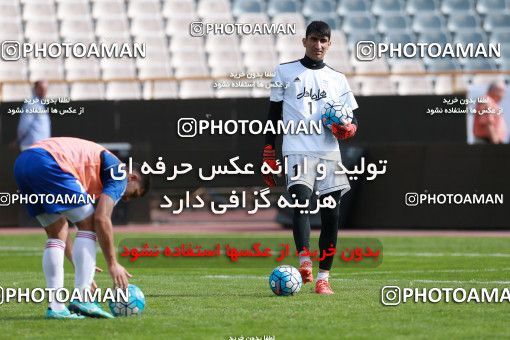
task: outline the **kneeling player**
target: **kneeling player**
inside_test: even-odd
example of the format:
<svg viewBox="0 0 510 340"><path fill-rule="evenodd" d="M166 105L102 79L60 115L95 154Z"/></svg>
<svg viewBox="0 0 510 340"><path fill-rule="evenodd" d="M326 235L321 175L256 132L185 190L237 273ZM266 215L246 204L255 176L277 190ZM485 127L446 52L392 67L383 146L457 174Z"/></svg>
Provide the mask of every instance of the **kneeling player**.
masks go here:
<svg viewBox="0 0 510 340"><path fill-rule="evenodd" d="M30 215L36 218L45 229L48 237L43 256L43 266L47 287L56 289L64 287L64 254L68 232L68 220L76 224L78 230L72 253L72 258L75 270L75 287L83 292L90 289L93 281L96 262L96 233L112 278L114 285L125 289L131 276L116 260L111 217L113 208L121 198L126 201L143 195L150 189L149 177L142 175L138 164L132 173L119 180L113 177L121 178L118 172L120 160L103 147L93 142L81 139L64 137L46 139L33 145L18 156L14 168L15 178L21 194L50 195L60 201L68 199L64 204L49 204L45 201L26 205ZM68 309L64 304L52 300L46 314L48 318L61 319L68 318L75 319L87 316L109 318L114 317L102 309L99 305L92 302L72 301ZM95 208L88 200L87 194L95 196L97 204Z"/></svg>
<svg viewBox="0 0 510 340"><path fill-rule="evenodd" d="M305 50L304 58L277 66L272 83L268 118L275 126L280 119L295 126L304 121L308 127L310 121L321 122L321 110L329 100L342 103L354 111L358 106L344 75L326 65L323 60L330 45L330 28L325 22L314 21L306 28L306 37L302 39ZM353 119L353 123L341 125L334 124L331 130L324 128L321 134L311 131L307 133L287 134L283 136L282 152L287 161L287 188L292 197L298 201L300 205L309 200L316 189L319 193L319 199L332 198L337 204L334 209L320 208L322 225L319 243L320 253L336 247L339 219L339 205L341 196L351 188L346 175L335 175L337 164L341 159L338 140L344 140L353 137L357 129L357 120ZM302 255L305 248L309 251L310 226L309 215L302 212L303 208L295 208L293 219L293 234L297 251ZM334 294L328 280L333 257L327 257L319 263L319 270L315 290L318 294ZM276 170L277 166L275 156L275 134L267 134L263 156L263 161ZM300 256L300 271L304 283L313 281L312 264L310 256ZM326 170L326 177L319 182L316 171L318 164ZM265 175L265 181L268 186L277 185L271 175ZM300 177L297 172L299 166L301 168ZM307 164L306 175L303 168Z"/></svg>

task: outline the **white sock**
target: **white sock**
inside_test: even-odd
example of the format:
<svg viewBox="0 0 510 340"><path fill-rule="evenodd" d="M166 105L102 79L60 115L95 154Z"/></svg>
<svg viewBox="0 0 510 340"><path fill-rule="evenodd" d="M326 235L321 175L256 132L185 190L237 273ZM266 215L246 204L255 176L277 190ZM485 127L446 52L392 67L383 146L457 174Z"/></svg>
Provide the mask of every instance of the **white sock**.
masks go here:
<svg viewBox="0 0 510 340"><path fill-rule="evenodd" d="M323 280L328 281L329 275L329 271L319 271L317 276L317 280Z"/></svg>
<svg viewBox="0 0 510 340"><path fill-rule="evenodd" d="M65 242L58 239L47 239L42 261L44 274L45 274L47 288L53 288L58 289L64 287L64 258ZM48 303L50 308L55 311L61 311L65 309L65 304L56 301L54 291L52 294L52 302Z"/></svg>
<svg viewBox="0 0 510 340"><path fill-rule="evenodd" d="M90 289L94 277L96 262L96 236L95 232L87 231L78 231L75 240L72 255L75 268L75 287L82 291Z"/></svg>
<svg viewBox="0 0 510 340"><path fill-rule="evenodd" d="M310 257L308 256L301 256L304 252L305 251L301 251L299 254L299 261L301 266L304 262L308 262L310 263L312 262Z"/></svg>

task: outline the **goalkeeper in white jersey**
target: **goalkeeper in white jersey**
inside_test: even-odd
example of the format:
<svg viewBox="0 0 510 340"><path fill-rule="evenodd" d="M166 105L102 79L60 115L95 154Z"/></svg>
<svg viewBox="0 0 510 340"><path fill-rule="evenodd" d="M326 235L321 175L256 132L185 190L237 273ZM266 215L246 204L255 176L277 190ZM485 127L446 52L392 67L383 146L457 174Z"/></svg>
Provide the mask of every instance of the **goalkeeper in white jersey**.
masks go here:
<svg viewBox="0 0 510 340"><path fill-rule="evenodd" d="M309 24L306 30L306 37L302 40L306 55L301 59L277 65L272 83L268 119L276 126L281 118L287 124L292 121L296 126L303 121L309 125L310 120L321 122L321 110L326 102L333 100L355 110L358 106L344 75L324 64L324 57L330 46L331 29L326 22L314 21ZM320 212L322 224L319 242L320 255L323 251L330 252L330 248L336 248L339 220L339 207L341 196L351 188L346 175L335 175L341 158L338 140L345 140L354 136L357 129L357 121L354 116L353 122L341 125L335 124L330 129L323 127L320 133L311 129L305 133L283 135L282 155L286 158L287 168L286 179L287 188L292 198L302 204L311 198L313 192L318 192L319 200L332 199L337 203L335 208L320 208ZM300 271L304 283L313 282L312 259L306 254L310 248L310 226L309 215L302 213L302 208L295 208L293 219L293 234L300 261ZM333 294L328 279L333 260L332 256L328 256L318 263L319 267L315 290L319 294ZM276 171L275 143L276 135L269 133L266 137L263 155L263 161ZM276 185L273 175L264 175L265 182L270 187ZM317 166L326 170L326 176L318 181Z"/></svg>

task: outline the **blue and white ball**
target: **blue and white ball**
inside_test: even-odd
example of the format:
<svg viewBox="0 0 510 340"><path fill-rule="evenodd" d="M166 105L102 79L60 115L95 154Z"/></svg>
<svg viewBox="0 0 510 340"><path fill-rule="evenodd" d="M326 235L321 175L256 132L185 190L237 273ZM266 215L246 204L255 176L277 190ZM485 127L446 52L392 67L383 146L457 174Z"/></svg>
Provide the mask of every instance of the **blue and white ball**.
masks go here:
<svg viewBox="0 0 510 340"><path fill-rule="evenodd" d="M352 122L353 118L353 113L351 108L345 105L345 103L336 102L331 100L326 103L321 111L321 118L324 126L330 129L332 124L335 123L341 125L347 124Z"/></svg>
<svg viewBox="0 0 510 340"><path fill-rule="evenodd" d="M109 302L109 307L113 315L117 317L120 316L127 316L140 315L144 311L145 305L145 297L142 291L136 286L132 284L128 284L128 301L123 301Z"/></svg>
<svg viewBox="0 0 510 340"><path fill-rule="evenodd" d="M302 284L302 278L299 272L296 268L289 265L283 265L275 268L270 275L269 280L269 284L271 289L276 295L281 296L285 296L297 294L301 288Z"/></svg>

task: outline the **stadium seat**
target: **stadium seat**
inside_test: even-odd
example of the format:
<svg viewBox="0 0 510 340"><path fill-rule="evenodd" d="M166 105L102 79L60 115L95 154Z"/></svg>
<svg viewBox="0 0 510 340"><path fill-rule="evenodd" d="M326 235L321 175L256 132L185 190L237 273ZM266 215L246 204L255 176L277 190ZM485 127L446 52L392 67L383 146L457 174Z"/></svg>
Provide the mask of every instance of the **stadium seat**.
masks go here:
<svg viewBox="0 0 510 340"><path fill-rule="evenodd" d="M132 18L131 23L131 30L132 34L136 37L140 36L145 37L163 37L165 36L163 23L162 18L158 16L152 17L138 17Z"/></svg>
<svg viewBox="0 0 510 340"><path fill-rule="evenodd" d="M172 70L169 63L149 63L138 66L138 79L142 80L155 78L170 77L173 75Z"/></svg>
<svg viewBox="0 0 510 340"><path fill-rule="evenodd" d="M104 58L100 60L102 72L102 78L105 80L124 78L131 78L136 76L136 69L134 61L131 59L124 58L122 59L112 59Z"/></svg>
<svg viewBox="0 0 510 340"><path fill-rule="evenodd" d="M284 63L300 59L304 56L304 51L302 50L298 50L295 49L291 50L286 50L279 52L279 56L278 61L280 63Z"/></svg>
<svg viewBox="0 0 510 340"><path fill-rule="evenodd" d="M508 1L506 0L478 0L476 6L476 10L481 14L485 15L491 13L497 13L506 12L508 9Z"/></svg>
<svg viewBox="0 0 510 340"><path fill-rule="evenodd" d="M194 0L165 0L163 4L162 14L166 18L176 18L192 16L196 15L196 8Z"/></svg>
<svg viewBox="0 0 510 340"><path fill-rule="evenodd" d="M311 21L315 21L317 20L325 22L330 26L331 30L337 30L341 28L341 21L337 15L335 14L320 14L309 17L308 21L308 25Z"/></svg>
<svg viewBox="0 0 510 340"><path fill-rule="evenodd" d="M302 11L303 15L307 17L322 16L331 14L335 16L335 7L336 3L331 0L305 0Z"/></svg>
<svg viewBox="0 0 510 340"><path fill-rule="evenodd" d="M140 84L135 81L117 82L108 82L106 86L106 100L138 100L142 97L141 93Z"/></svg>
<svg viewBox="0 0 510 340"><path fill-rule="evenodd" d="M233 49L230 50L215 51L209 54L208 63L211 68L229 64L234 65L237 70L235 72L243 71L243 61L241 53L237 50Z"/></svg>
<svg viewBox="0 0 510 340"><path fill-rule="evenodd" d="M504 75L500 74L477 74L472 77L472 84L479 85L486 85L495 82L505 82L505 79Z"/></svg>
<svg viewBox="0 0 510 340"><path fill-rule="evenodd" d="M56 80L54 79L63 80L64 78L64 67L63 60L58 58L39 58L35 59L29 59L29 70L30 74L29 78L32 82L40 79L47 79Z"/></svg>
<svg viewBox="0 0 510 340"><path fill-rule="evenodd" d="M183 99L198 98L209 98L214 97L214 92L211 81L203 80L184 80L180 82L179 94L179 98Z"/></svg>
<svg viewBox="0 0 510 340"><path fill-rule="evenodd" d="M91 19L86 17L81 18L76 16L72 16L69 18L63 18L61 22L60 29L60 34L64 39L68 39L76 41L84 40L91 41L95 39L94 25Z"/></svg>
<svg viewBox="0 0 510 340"><path fill-rule="evenodd" d="M339 30L331 30L331 38L332 44L337 45L335 46L340 46L344 49L347 45L347 40L345 35L344 32L338 29Z"/></svg>
<svg viewBox="0 0 510 340"><path fill-rule="evenodd" d="M127 9L127 13L128 17L132 18L137 17L145 17L152 18L161 16L161 11L160 4L158 0L130 0Z"/></svg>
<svg viewBox="0 0 510 340"><path fill-rule="evenodd" d="M510 60L503 60L500 64L500 70L509 71L510 71ZM505 78L508 80L510 80L508 76Z"/></svg>
<svg viewBox="0 0 510 340"><path fill-rule="evenodd" d="M362 31L367 32L373 32L375 29L375 21L372 16L368 15L354 15L352 16L347 16L343 19L342 29L345 33L350 34L351 32L356 34Z"/></svg>
<svg viewBox="0 0 510 340"><path fill-rule="evenodd" d="M189 29L190 23L194 22L199 21L198 16L187 14L180 17L171 17L166 20L166 24L165 33L171 37L176 36L180 36L185 37L189 39L190 37ZM193 37L195 40L200 38L198 37Z"/></svg>
<svg viewBox="0 0 510 340"><path fill-rule="evenodd" d="M418 42L425 43L431 43L431 42L439 44L443 46L447 44L452 42L452 39L449 33L445 32L438 31L436 32L424 32L420 34L419 33Z"/></svg>
<svg viewBox="0 0 510 340"><path fill-rule="evenodd" d="M50 83L48 87L48 91L46 97L51 98L69 98L69 89L67 84L65 83Z"/></svg>
<svg viewBox="0 0 510 340"><path fill-rule="evenodd" d="M30 2L26 2L23 6L23 20L33 20L35 17L39 20L56 21L56 14L55 7L53 2L45 3Z"/></svg>
<svg viewBox="0 0 510 340"><path fill-rule="evenodd" d="M466 45L470 43L475 44L484 44L487 42L487 38L485 33L480 31L473 31L469 32L467 31L465 32L459 32L455 34L454 43L460 43Z"/></svg>
<svg viewBox="0 0 510 340"><path fill-rule="evenodd" d="M453 71L460 70L460 66L457 60L456 59L448 58L437 58L433 59L425 58L424 62L428 70L434 72L449 71Z"/></svg>
<svg viewBox="0 0 510 340"><path fill-rule="evenodd" d="M197 11L198 15L203 18L215 17L224 16L227 12L230 17L231 11L230 0L199 0L198 2Z"/></svg>
<svg viewBox="0 0 510 340"><path fill-rule="evenodd" d="M231 50L232 48L236 48L240 47L238 37L234 35L208 35L205 42L205 50L210 53L212 51Z"/></svg>
<svg viewBox="0 0 510 340"><path fill-rule="evenodd" d="M510 31L506 32L494 32L491 34L490 41L492 43L499 43L503 45L510 45Z"/></svg>
<svg viewBox="0 0 510 340"><path fill-rule="evenodd" d="M454 93L453 80L451 76L438 76L434 77L434 93L437 95L450 94Z"/></svg>
<svg viewBox="0 0 510 340"><path fill-rule="evenodd" d="M273 16L273 18L272 23L276 24L280 23L285 24L294 24L296 28L296 31L302 30L304 31L306 27L305 22L305 21L302 14L300 13L280 13Z"/></svg>
<svg viewBox="0 0 510 340"><path fill-rule="evenodd" d="M208 67L205 65L199 64L196 64L192 65L188 65L180 66L175 68L175 76L179 78L182 77L206 77L210 75Z"/></svg>
<svg viewBox="0 0 510 340"><path fill-rule="evenodd" d="M336 11L340 16L359 15L366 15L370 13L370 2L366 0L340 0Z"/></svg>
<svg viewBox="0 0 510 340"><path fill-rule="evenodd" d="M379 35L373 32L368 31L364 31L358 32L354 31L348 34L347 41L349 49L353 49L359 41L372 41L376 43L381 41Z"/></svg>
<svg viewBox="0 0 510 340"><path fill-rule="evenodd" d="M389 77L380 77L360 76L356 76L354 80L360 83L360 93L362 96L383 95L392 95L396 94L396 90L395 86L391 81Z"/></svg>
<svg viewBox="0 0 510 340"><path fill-rule="evenodd" d="M510 32L510 14L506 13L489 13L486 18L483 26L486 31L491 32Z"/></svg>
<svg viewBox="0 0 510 340"><path fill-rule="evenodd" d="M480 28L480 21L477 15L470 13L460 13L455 15L450 16L447 27L452 32L467 31L471 31L476 30Z"/></svg>
<svg viewBox="0 0 510 340"><path fill-rule="evenodd" d="M118 17L114 18L98 18L96 21L96 34L100 37L109 37L121 39L129 39L130 37L129 26L127 18L123 17Z"/></svg>
<svg viewBox="0 0 510 340"><path fill-rule="evenodd" d="M269 18L268 17L265 13L244 13L242 14L238 14L236 22L240 23L261 24L269 24L270 22Z"/></svg>
<svg viewBox="0 0 510 340"><path fill-rule="evenodd" d="M425 72L425 67L423 61L420 59L411 59L409 60L401 60L397 62L392 63L391 68L392 73L416 72Z"/></svg>
<svg viewBox="0 0 510 340"><path fill-rule="evenodd" d="M344 74L347 73L353 73L354 69L351 62L349 60L333 58L328 58L325 63L333 69L339 72Z"/></svg>
<svg viewBox="0 0 510 340"><path fill-rule="evenodd" d="M235 17L237 17L244 14L251 13L263 13L264 8L264 4L262 1L258 0L235 0L233 4L233 7L232 12Z"/></svg>
<svg viewBox="0 0 510 340"><path fill-rule="evenodd" d="M294 13L300 11L300 5L299 5L298 1L292 0L269 0L267 11L268 15L272 17L278 14L283 13Z"/></svg>
<svg viewBox="0 0 510 340"><path fill-rule="evenodd" d="M75 82L71 84L71 88L70 95L72 100L101 100L105 98L105 87L103 83L99 82Z"/></svg>
<svg viewBox="0 0 510 340"><path fill-rule="evenodd" d="M76 2L74 1L70 2L66 1L58 2L57 9L57 16L59 20L66 19L75 19L73 18L81 19L90 18L91 14L89 4L88 2Z"/></svg>
<svg viewBox="0 0 510 340"><path fill-rule="evenodd" d="M446 30L446 25L444 21L443 16L433 13L426 12L422 14L421 13L417 13L414 18L412 23L412 27L413 31L419 33L424 32L422 33L435 32L441 32Z"/></svg>
<svg viewBox="0 0 510 340"><path fill-rule="evenodd" d="M414 43L415 39L413 34L409 32L408 33L404 32L397 32L391 31L385 35L383 39L386 43L387 42L395 44L401 43L402 44Z"/></svg>
<svg viewBox="0 0 510 340"><path fill-rule="evenodd" d="M268 72L273 70L278 63L278 59L276 53L270 50L256 50L254 51L250 51L245 54L244 59L244 63L248 70L260 72Z"/></svg>
<svg viewBox="0 0 510 340"><path fill-rule="evenodd" d="M404 13L404 3L400 0L374 0L372 6L371 10L374 15L379 16L393 15L397 14L400 15Z"/></svg>
<svg viewBox="0 0 510 340"><path fill-rule="evenodd" d="M52 21L35 19L31 19L26 21L25 28L25 37L31 42L59 42L59 34L56 20Z"/></svg>
<svg viewBox="0 0 510 340"><path fill-rule="evenodd" d="M14 40L19 41L24 40L23 29L20 19L4 18L0 18L0 41L10 40Z"/></svg>
<svg viewBox="0 0 510 340"><path fill-rule="evenodd" d="M72 81L86 79L95 79L99 80L101 72L99 61L95 58L82 58L78 59L72 58L66 58L65 61L66 79Z"/></svg>
<svg viewBox="0 0 510 340"><path fill-rule="evenodd" d="M466 71L475 71L492 70L496 70L497 68L496 63L489 59L485 59L481 58L479 59L462 59L461 62L463 65L463 69Z"/></svg>
<svg viewBox="0 0 510 340"><path fill-rule="evenodd" d="M397 84L397 93L400 95L421 95L432 94L434 93L434 89L432 81L429 77L423 76L394 76L393 80L394 79Z"/></svg>
<svg viewBox="0 0 510 340"><path fill-rule="evenodd" d="M507 62L509 62L510 60L510 46L508 45L503 45L505 44L501 45L501 58L496 60L500 63Z"/></svg>
<svg viewBox="0 0 510 340"><path fill-rule="evenodd" d="M261 50L268 50L273 51L275 46L273 36L269 35L243 35L241 41L240 48L242 52L256 51Z"/></svg>
<svg viewBox="0 0 510 340"><path fill-rule="evenodd" d="M143 83L143 99L173 99L178 98L179 91L178 90L178 85L177 81L147 81Z"/></svg>
<svg viewBox="0 0 510 340"><path fill-rule="evenodd" d="M288 35L276 35L276 43L275 47L278 52L282 52L290 50L298 50L304 53L304 48L302 44L302 39L305 34L305 30L298 30L295 35L290 34Z"/></svg>
<svg viewBox="0 0 510 340"><path fill-rule="evenodd" d="M14 2L10 1L12 2L0 3L0 13L2 13L2 16L7 18L14 19L21 19L21 14L20 7L17 1L15 2Z"/></svg>
<svg viewBox="0 0 510 340"><path fill-rule="evenodd" d="M207 64L206 59L206 54L201 51L185 51L187 52L181 51L175 51L171 56L171 63L173 67L178 68L189 66L204 66Z"/></svg>
<svg viewBox="0 0 510 340"><path fill-rule="evenodd" d="M204 42L202 38L197 37L192 39L188 36L184 36L174 35L170 40L170 44L169 48L171 52L182 51L204 51ZM210 37L216 37L215 35ZM215 49L211 49L211 51Z"/></svg>
<svg viewBox="0 0 510 340"><path fill-rule="evenodd" d="M465 12L471 13L474 12L474 1L472 0L442 0L441 5L441 12L447 15L456 15Z"/></svg>
<svg viewBox="0 0 510 340"><path fill-rule="evenodd" d="M24 80L28 79L27 74L28 69L26 60L21 59L16 61L6 61L0 60L0 81L17 80Z"/></svg>
<svg viewBox="0 0 510 340"><path fill-rule="evenodd" d="M8 84L3 84L2 89L2 101L9 102L18 102L32 97L32 92L30 84L12 84L6 83Z"/></svg>
<svg viewBox="0 0 510 340"><path fill-rule="evenodd" d="M94 1L92 5L92 16L97 19L98 18L103 18L107 19L109 18L113 19L124 18L126 17L126 11L124 1L120 0L103 0L101 1Z"/></svg>
<svg viewBox="0 0 510 340"><path fill-rule="evenodd" d="M432 15L436 15L439 11L436 1L432 0L408 0L406 6L406 10L409 14L414 15L422 15L427 14Z"/></svg>
<svg viewBox="0 0 510 340"><path fill-rule="evenodd" d="M388 72L389 68L388 64L385 58L377 58L373 60L369 61L359 61L354 58L351 61L356 73L371 73Z"/></svg>
<svg viewBox="0 0 510 340"><path fill-rule="evenodd" d="M400 15L392 15L390 16L383 16L379 18L377 27L380 33L396 32L410 32L410 23L407 17Z"/></svg>

